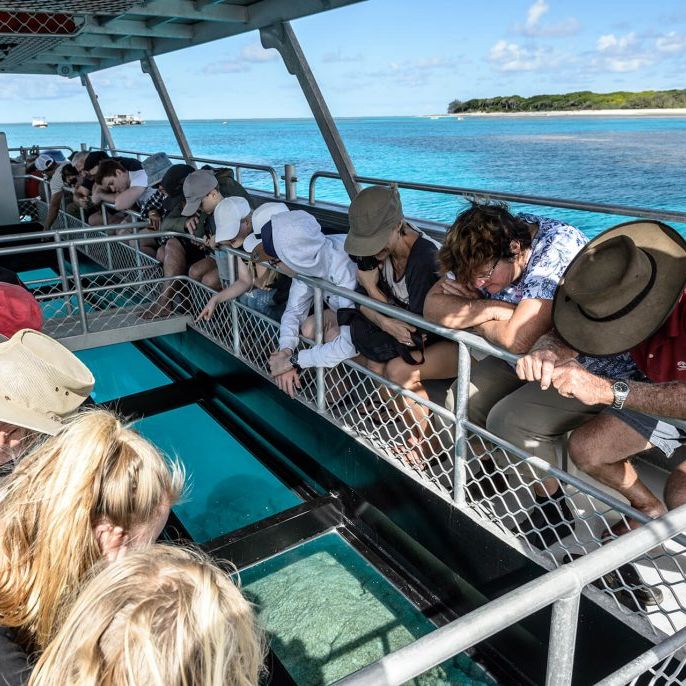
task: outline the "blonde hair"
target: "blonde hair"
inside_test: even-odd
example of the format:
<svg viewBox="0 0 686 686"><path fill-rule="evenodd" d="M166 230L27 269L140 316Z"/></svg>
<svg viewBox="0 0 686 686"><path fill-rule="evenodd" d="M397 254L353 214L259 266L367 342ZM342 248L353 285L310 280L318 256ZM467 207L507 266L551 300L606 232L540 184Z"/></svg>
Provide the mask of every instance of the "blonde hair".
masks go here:
<svg viewBox="0 0 686 686"><path fill-rule="evenodd" d="M75 415L59 433L36 446L0 484L0 625L18 628L23 638L38 648L44 648L56 630L56 621L60 608L77 589L85 576L102 556L93 528L99 522L106 521L128 532L133 526L149 522L167 505L173 505L181 493L185 475L178 464L169 465L155 447L134 431L126 427L111 412L96 410Z"/></svg>
<svg viewBox="0 0 686 686"><path fill-rule="evenodd" d="M42 656L32 674L29 686L54 686L65 683L87 686L226 686L256 686L262 670L265 648L262 632L258 629L252 607L227 575L200 552L164 545L154 545L145 550L127 554L125 558L107 566L85 586L62 625L59 632Z"/></svg>

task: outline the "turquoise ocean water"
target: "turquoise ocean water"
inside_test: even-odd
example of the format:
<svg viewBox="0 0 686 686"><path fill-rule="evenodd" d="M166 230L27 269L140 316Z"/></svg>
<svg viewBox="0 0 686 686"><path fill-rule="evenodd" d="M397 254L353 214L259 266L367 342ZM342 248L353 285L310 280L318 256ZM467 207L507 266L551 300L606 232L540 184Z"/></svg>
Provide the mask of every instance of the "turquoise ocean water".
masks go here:
<svg viewBox="0 0 686 686"><path fill-rule="evenodd" d="M597 202L686 211L686 117L552 117L528 118L453 118L435 119L415 117L377 118L349 118L338 120L339 129L360 175ZM306 196L310 175L317 170L336 170L313 120L270 120L186 121L183 126L195 156L273 165L281 176L284 163L296 164L300 195ZM99 145L100 131L96 123L56 123L45 129L34 129L28 124L0 124L0 131L6 131L10 146L34 144L67 145L76 148L81 143ZM120 127L112 129L115 144L122 149L179 152L167 122L151 121L140 127ZM465 202L457 198L417 192L402 191L406 214L449 223ZM537 207L536 212L569 220L591 235L623 219L614 217ZM319 180L316 198L344 202L348 199L339 181ZM272 185L264 173L244 173L244 185L267 189Z"/></svg>

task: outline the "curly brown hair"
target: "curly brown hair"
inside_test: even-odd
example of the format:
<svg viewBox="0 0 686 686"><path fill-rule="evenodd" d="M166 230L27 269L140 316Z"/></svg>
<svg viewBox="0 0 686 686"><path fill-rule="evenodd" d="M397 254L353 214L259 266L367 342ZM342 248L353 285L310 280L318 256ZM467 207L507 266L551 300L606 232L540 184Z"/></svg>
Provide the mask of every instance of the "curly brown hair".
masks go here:
<svg viewBox="0 0 686 686"><path fill-rule="evenodd" d="M522 250L530 247L532 240L527 222L512 214L504 203L483 203L472 201L469 207L458 215L455 221L448 231L444 242L437 255L442 274L453 272L457 281L466 284L473 283L479 272L487 265L492 265L501 259L511 259L515 256L511 249L511 241L518 241Z"/></svg>

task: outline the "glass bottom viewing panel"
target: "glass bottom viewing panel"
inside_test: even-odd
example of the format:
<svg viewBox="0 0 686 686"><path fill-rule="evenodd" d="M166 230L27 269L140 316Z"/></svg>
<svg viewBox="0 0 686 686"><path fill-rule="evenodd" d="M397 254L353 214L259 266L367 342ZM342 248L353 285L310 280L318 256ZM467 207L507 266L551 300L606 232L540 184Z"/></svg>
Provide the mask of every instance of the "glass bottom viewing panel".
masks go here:
<svg viewBox="0 0 686 686"><path fill-rule="evenodd" d="M329 684L371 663L434 630L435 626L362 557L335 532L324 535L242 571L240 575L243 591L258 608L262 624L268 633L272 649L299 686L321 686ZM440 686L446 684L459 684L465 686L491 686L495 683L478 664L465 655L460 655L410 682L418 686Z"/></svg>

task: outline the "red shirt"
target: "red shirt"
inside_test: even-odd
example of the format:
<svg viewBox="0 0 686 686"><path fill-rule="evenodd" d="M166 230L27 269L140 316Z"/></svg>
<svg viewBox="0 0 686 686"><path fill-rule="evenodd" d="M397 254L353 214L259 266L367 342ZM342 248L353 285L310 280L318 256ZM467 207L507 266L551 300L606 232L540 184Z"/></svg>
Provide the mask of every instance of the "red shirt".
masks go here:
<svg viewBox="0 0 686 686"><path fill-rule="evenodd" d="M686 381L686 288L675 307L665 322L657 332L630 351L633 358L641 371L653 382Z"/></svg>

